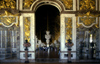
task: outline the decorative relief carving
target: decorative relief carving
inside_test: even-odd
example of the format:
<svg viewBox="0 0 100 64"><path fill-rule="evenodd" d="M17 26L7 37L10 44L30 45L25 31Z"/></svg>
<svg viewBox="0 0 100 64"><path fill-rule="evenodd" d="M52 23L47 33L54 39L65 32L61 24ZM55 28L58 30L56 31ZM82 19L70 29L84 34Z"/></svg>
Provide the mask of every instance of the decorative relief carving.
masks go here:
<svg viewBox="0 0 100 64"><path fill-rule="evenodd" d="M89 26L94 26L92 25L96 24L96 18L94 17L80 17L79 19L79 23L84 25L88 27Z"/></svg>
<svg viewBox="0 0 100 64"><path fill-rule="evenodd" d="M96 8L96 0L78 0L80 1L80 5L78 6L80 6L80 10L95 10Z"/></svg>
<svg viewBox="0 0 100 64"><path fill-rule="evenodd" d="M25 19L24 17L24 30L25 34L24 32L25 38L26 41L27 39L29 43L30 39L30 17L26 17Z"/></svg>
<svg viewBox="0 0 100 64"><path fill-rule="evenodd" d="M5 13L0 15L0 17L5 16L15 16L13 17L18 16L19 16L19 13L15 14L13 14L7 11L5 11Z"/></svg>
<svg viewBox="0 0 100 64"><path fill-rule="evenodd" d="M62 1L64 4L66 8L66 9L70 10L74 9L72 8L73 6L73 0L62 0Z"/></svg>
<svg viewBox="0 0 100 64"><path fill-rule="evenodd" d="M98 28L98 18L96 18L100 15L98 14L99 15L90 14L90 12L85 13L87 14L79 14L78 17L78 21L77 25L80 26L79 24L80 24L87 28L92 27L94 25L96 25L94 26Z"/></svg>
<svg viewBox="0 0 100 64"><path fill-rule="evenodd" d="M31 6L34 0L23 0L24 4L24 9L29 9Z"/></svg>
<svg viewBox="0 0 100 64"><path fill-rule="evenodd" d="M96 0L79 0L79 4L80 10L83 10L87 12L87 13L84 14L84 13L79 14L78 17L78 21L77 25L80 26L80 24L87 28L89 28L93 26L96 26L94 27L98 28L98 18L96 18L100 15L98 14L93 14L89 12L91 11L95 11L96 9Z"/></svg>
<svg viewBox="0 0 100 64"><path fill-rule="evenodd" d="M5 13L0 15L0 24L6 27L10 27L15 24L16 24L17 27L18 25L18 15L20 14L13 14L7 11L5 11Z"/></svg>
<svg viewBox="0 0 100 64"><path fill-rule="evenodd" d="M70 39L72 39L72 18L65 18L66 26L65 24L66 29L66 44L68 41L67 40Z"/></svg>
<svg viewBox="0 0 100 64"><path fill-rule="evenodd" d="M9 26L13 24L14 23L16 23L16 17L0 17L0 23L3 23L4 26Z"/></svg>
<svg viewBox="0 0 100 64"><path fill-rule="evenodd" d="M0 3L0 9L8 8L15 9L16 7L16 0L1 0Z"/></svg>

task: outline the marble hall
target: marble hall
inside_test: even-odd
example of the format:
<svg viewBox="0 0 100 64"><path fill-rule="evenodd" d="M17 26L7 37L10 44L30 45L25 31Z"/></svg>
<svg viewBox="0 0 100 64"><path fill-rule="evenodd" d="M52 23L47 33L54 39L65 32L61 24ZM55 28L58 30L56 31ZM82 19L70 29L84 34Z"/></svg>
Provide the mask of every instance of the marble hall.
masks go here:
<svg viewBox="0 0 100 64"><path fill-rule="evenodd" d="M85 63L89 64L96 63L100 63L100 0L0 0L0 63L6 64L4 63L11 63L9 64L16 63L23 64L24 62L27 63L38 64L44 62L49 63L47 64L53 63L58 64L63 63L63 64L67 62L68 63L76 64L85 62Z"/></svg>

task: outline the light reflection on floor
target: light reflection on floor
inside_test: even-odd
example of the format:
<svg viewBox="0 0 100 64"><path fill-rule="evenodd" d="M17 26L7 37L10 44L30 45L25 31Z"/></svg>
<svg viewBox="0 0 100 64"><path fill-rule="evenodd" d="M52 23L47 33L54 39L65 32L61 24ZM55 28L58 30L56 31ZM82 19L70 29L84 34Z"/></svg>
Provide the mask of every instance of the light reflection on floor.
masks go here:
<svg viewBox="0 0 100 64"><path fill-rule="evenodd" d="M57 50L53 50L47 49L49 50L40 50L36 51L36 58L59 58L59 51Z"/></svg>

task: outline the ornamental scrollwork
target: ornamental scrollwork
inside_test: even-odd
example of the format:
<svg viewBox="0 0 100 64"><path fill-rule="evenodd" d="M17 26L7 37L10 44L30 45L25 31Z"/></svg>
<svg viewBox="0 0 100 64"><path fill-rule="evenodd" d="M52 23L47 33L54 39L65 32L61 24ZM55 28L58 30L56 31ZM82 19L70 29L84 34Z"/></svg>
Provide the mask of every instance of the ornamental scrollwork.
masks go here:
<svg viewBox="0 0 100 64"><path fill-rule="evenodd" d="M25 35L24 33L25 37L25 40L28 40L29 43L30 39L30 19L31 18L27 17L24 19L24 29Z"/></svg>
<svg viewBox="0 0 100 64"><path fill-rule="evenodd" d="M15 9L16 7L16 0L1 0L0 3L0 9L8 8Z"/></svg>
<svg viewBox="0 0 100 64"><path fill-rule="evenodd" d="M94 24L97 29L98 27L98 18L96 18L100 15L99 14L95 15L90 13L90 12L85 13L87 14L79 14L78 17L78 21L77 25L80 26L79 24L80 24L87 28L92 27Z"/></svg>
<svg viewBox="0 0 100 64"><path fill-rule="evenodd" d="M86 26L93 26L91 25L96 24L96 18L92 17L86 18L88 17L83 17L79 18L79 20L80 22L78 23L82 23Z"/></svg>
<svg viewBox="0 0 100 64"><path fill-rule="evenodd" d="M15 14L13 14L7 11L5 11L4 14L1 14L0 17L5 16L15 16L13 17L18 16L19 16L19 13Z"/></svg>
<svg viewBox="0 0 100 64"><path fill-rule="evenodd" d="M80 0L80 10L95 10L96 6L96 1L94 0Z"/></svg>
<svg viewBox="0 0 100 64"><path fill-rule="evenodd" d="M1 23L5 26L7 27L13 24L14 23L16 23L16 17L0 17L0 23Z"/></svg>
<svg viewBox="0 0 100 64"><path fill-rule="evenodd" d="M6 27L10 27L15 24L17 27L18 25L18 23L19 13L15 14L13 14L7 11L4 12L6 13L1 14L0 17L0 24Z"/></svg>
<svg viewBox="0 0 100 64"><path fill-rule="evenodd" d="M66 44L68 41L67 40L70 39L72 39L72 19L70 18L64 18L66 19Z"/></svg>
<svg viewBox="0 0 100 64"><path fill-rule="evenodd" d="M22 1L24 2L24 9L29 9L31 6L34 0L26 0Z"/></svg>
<svg viewBox="0 0 100 64"><path fill-rule="evenodd" d="M64 4L66 8L67 9L71 10L73 6L73 0L62 0L62 1Z"/></svg>

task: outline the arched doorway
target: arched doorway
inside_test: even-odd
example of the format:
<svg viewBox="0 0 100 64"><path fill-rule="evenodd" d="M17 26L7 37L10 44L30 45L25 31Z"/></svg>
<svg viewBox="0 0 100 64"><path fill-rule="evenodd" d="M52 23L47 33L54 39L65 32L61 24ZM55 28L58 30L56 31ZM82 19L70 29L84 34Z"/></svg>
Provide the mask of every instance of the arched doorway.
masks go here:
<svg viewBox="0 0 100 64"><path fill-rule="evenodd" d="M55 7L51 5L45 5L41 6L36 10L35 15L36 18L34 19L36 19L35 24L36 22L35 26L36 24L35 28L36 26L36 31L35 29L37 39L36 44L36 59L39 58L51 58L49 59L54 58L59 58L59 51L60 47L59 49L60 45L59 47L60 43L60 40L59 42L60 36L60 14L59 10ZM49 40L49 47L47 47L46 38L45 40L46 31L50 31L50 35L51 37Z"/></svg>

